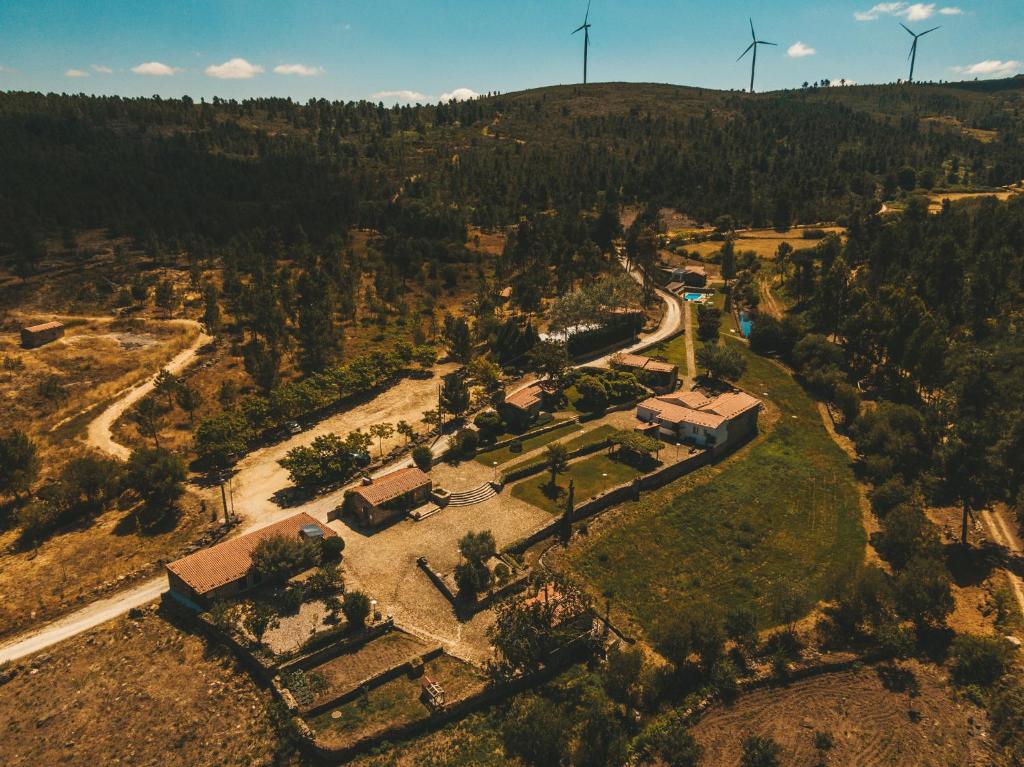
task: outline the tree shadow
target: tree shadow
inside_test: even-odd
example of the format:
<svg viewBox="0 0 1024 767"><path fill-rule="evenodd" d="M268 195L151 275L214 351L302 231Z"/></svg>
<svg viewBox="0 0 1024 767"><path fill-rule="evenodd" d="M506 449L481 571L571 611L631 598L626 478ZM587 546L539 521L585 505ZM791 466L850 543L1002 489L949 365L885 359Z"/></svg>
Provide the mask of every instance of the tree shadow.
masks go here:
<svg viewBox="0 0 1024 767"><path fill-rule="evenodd" d="M884 664L876 667L876 672L884 688L890 692L907 694L911 697L916 697L920 691L920 687L917 677L911 669L893 664Z"/></svg>
<svg viewBox="0 0 1024 767"><path fill-rule="evenodd" d="M960 587L977 586L985 582L1000 565L1008 564L1005 550L988 542L980 546L963 546L957 542L944 546L944 555L947 567L956 585Z"/></svg>
<svg viewBox="0 0 1024 767"><path fill-rule="evenodd" d="M182 518L183 514L182 510L178 504L162 508L151 508L143 504L139 504L117 522L113 529L113 534L121 537L131 535L136 535L142 537L152 537L166 534L176 529Z"/></svg>

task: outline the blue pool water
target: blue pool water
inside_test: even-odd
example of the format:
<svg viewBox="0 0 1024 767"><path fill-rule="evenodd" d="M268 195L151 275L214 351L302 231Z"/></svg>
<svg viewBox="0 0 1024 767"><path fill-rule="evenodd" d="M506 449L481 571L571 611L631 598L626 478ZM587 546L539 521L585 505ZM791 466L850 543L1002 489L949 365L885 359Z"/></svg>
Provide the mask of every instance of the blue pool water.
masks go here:
<svg viewBox="0 0 1024 767"><path fill-rule="evenodd" d="M749 317L746 312L740 312L740 329L744 338L748 338L750 334L753 324L752 320Z"/></svg>
<svg viewBox="0 0 1024 767"><path fill-rule="evenodd" d="M684 299L689 302L695 302L700 301L704 298L704 294L698 293L684 293Z"/></svg>

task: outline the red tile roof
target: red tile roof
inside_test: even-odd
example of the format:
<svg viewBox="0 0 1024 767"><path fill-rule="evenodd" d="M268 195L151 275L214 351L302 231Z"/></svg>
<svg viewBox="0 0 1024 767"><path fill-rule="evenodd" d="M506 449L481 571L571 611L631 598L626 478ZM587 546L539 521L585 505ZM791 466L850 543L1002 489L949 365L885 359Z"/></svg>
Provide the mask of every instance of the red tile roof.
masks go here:
<svg viewBox="0 0 1024 767"><path fill-rule="evenodd" d="M424 486L432 486L430 477L415 466L398 470L372 480L370 484L361 485L352 491L366 500L371 506L378 506L400 497Z"/></svg>
<svg viewBox="0 0 1024 767"><path fill-rule="evenodd" d="M306 513L300 513L245 535L224 541L208 548L200 550L166 565L167 569L176 575L197 593L201 595L244 577L252 567L252 553L261 541L277 536L298 539L300 529L305 525L315 525L323 531L325 537L337 537L335 532Z"/></svg>
<svg viewBox="0 0 1024 767"><path fill-rule="evenodd" d="M641 355L629 354L624 353L613 357L612 363L626 367L641 369L653 372L662 373L671 373L678 370L677 366Z"/></svg>
<svg viewBox="0 0 1024 767"><path fill-rule="evenodd" d="M761 406L761 401L744 392L733 392L720 395L702 408L702 410L715 413L730 420L735 418L743 413Z"/></svg>
<svg viewBox="0 0 1024 767"><path fill-rule="evenodd" d="M714 429L746 412L760 407L762 403L757 399L743 392L724 393L711 400L698 392L686 392L663 397L654 397L641 402L639 406L656 412L660 418L672 424L689 423Z"/></svg>
<svg viewBox="0 0 1024 767"><path fill-rule="evenodd" d="M522 410L526 410L541 402L544 392L544 388L540 383L535 383L506 397L505 404Z"/></svg>

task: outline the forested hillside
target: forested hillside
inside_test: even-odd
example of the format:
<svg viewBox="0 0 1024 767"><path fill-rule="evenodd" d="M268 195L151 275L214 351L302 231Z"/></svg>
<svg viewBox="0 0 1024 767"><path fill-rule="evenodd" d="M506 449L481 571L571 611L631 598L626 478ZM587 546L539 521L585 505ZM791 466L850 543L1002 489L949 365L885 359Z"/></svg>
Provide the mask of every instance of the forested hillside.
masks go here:
<svg viewBox="0 0 1024 767"><path fill-rule="evenodd" d="M416 237L456 236L467 221L487 227L516 223L523 214L550 209L573 211L594 207L602 197L612 202L659 202L707 222L727 213L743 224L836 219L897 189L911 170L922 186L1001 185L1024 179L1024 162L1019 151L1024 81L1015 80L989 92L972 86L817 88L755 96L664 86L617 84L550 88L439 106L386 108L382 105L272 99L195 103L191 100L133 99L21 93L0 93L0 248L30 268L37 239L55 231L102 227L143 239L149 234L166 240L224 242L255 227L276 229L288 239L300 228L316 243L353 225L395 230Z"/></svg>

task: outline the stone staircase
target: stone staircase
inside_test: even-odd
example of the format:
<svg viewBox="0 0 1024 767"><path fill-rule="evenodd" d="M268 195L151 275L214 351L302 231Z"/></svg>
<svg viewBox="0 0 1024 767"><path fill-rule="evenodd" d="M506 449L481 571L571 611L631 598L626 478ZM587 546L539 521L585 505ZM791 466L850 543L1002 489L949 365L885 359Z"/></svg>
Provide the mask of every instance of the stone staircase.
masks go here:
<svg viewBox="0 0 1024 767"><path fill-rule="evenodd" d="M450 507L475 505L495 496L497 494L492 484L488 482L474 489L451 494L447 506Z"/></svg>

